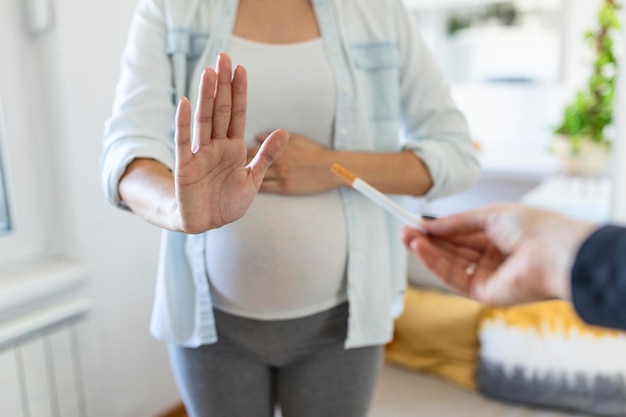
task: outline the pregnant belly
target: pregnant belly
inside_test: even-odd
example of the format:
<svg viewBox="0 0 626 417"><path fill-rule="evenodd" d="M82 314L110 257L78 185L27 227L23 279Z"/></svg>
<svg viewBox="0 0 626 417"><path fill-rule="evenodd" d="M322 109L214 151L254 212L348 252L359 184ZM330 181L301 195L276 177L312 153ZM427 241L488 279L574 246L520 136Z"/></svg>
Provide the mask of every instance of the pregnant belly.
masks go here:
<svg viewBox="0 0 626 417"><path fill-rule="evenodd" d="M347 226L339 191L300 197L290 197L271 194L260 194L246 215L238 221L207 233L206 248L206 262L214 303L219 308L234 314L270 319L295 317L316 312L332 306L345 299L345 268L347 256Z"/></svg>

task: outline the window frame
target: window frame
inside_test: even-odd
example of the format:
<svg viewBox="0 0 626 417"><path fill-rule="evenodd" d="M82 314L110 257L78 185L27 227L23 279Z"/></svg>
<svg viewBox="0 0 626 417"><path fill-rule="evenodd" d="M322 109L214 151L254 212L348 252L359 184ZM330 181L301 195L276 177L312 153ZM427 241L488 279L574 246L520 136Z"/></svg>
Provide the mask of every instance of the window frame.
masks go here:
<svg viewBox="0 0 626 417"><path fill-rule="evenodd" d="M36 42L24 32L20 2L8 2L3 8L3 12L0 18L0 48L3 52L3 58L12 64L0 66L0 140L5 195L0 197L7 199L7 207L11 217L11 229L8 233L0 234L0 271L7 270L45 260L50 257L50 227L47 223L51 208L46 199L47 189L55 184L48 184L48 171L49 165L46 161L45 137L39 112L38 82L37 63L35 58L37 51ZM0 282L4 279L4 273L0 273Z"/></svg>
<svg viewBox="0 0 626 417"><path fill-rule="evenodd" d="M3 111L2 100L0 96L0 236L6 235L11 232L13 228L12 223L12 214L9 205L9 201L7 185L4 172L7 164L4 158L6 146L5 141L6 134L4 128Z"/></svg>

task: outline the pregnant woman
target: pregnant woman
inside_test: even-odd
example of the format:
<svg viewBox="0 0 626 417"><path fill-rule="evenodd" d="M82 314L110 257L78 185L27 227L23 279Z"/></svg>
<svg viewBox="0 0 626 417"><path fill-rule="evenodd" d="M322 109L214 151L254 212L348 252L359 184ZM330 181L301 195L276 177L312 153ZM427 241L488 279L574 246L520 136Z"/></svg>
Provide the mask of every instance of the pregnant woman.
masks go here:
<svg viewBox="0 0 626 417"><path fill-rule="evenodd" d="M104 188L109 201L164 229L151 331L168 345L172 367L190 416L271 417L277 404L285 417L365 417L379 371L384 344L392 339L394 318L401 312L406 278L406 252L399 237L400 225L384 211L350 189L329 171L334 162L342 165L385 193L436 198L464 190L475 184L479 170L464 117L455 106L445 82L401 0L197 0L191 1L139 0L123 59L113 112L106 125L102 170ZM181 44L186 54L184 99L172 100L180 86L179 55ZM171 26L175 16L187 16L185 27Z"/></svg>

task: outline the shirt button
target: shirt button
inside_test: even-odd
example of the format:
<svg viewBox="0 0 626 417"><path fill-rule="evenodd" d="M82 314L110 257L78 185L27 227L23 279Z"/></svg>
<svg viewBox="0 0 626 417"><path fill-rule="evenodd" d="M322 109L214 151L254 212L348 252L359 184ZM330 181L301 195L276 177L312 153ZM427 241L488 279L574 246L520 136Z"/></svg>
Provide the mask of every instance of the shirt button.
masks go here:
<svg viewBox="0 0 626 417"><path fill-rule="evenodd" d="M334 54L338 54L339 52L339 48L337 47L333 47L332 49L332 53Z"/></svg>
<svg viewBox="0 0 626 417"><path fill-rule="evenodd" d="M343 93L347 93L349 92L349 88L348 85L343 85L342 87L342 91Z"/></svg>
<svg viewBox="0 0 626 417"><path fill-rule="evenodd" d="M340 129L340 135L343 136L347 136L348 132L349 131L345 128L341 128L343 129Z"/></svg>

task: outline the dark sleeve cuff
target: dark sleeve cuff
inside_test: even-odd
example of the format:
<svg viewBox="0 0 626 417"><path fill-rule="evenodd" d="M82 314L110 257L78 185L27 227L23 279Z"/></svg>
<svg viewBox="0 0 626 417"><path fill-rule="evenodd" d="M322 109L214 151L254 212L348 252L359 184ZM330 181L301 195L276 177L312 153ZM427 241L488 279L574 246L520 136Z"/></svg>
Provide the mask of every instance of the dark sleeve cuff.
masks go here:
<svg viewBox="0 0 626 417"><path fill-rule="evenodd" d="M615 226L603 226L597 230L585 240L579 249L572 270L572 298L575 309L584 321L590 324L621 329L626 329L626 228Z"/></svg>

